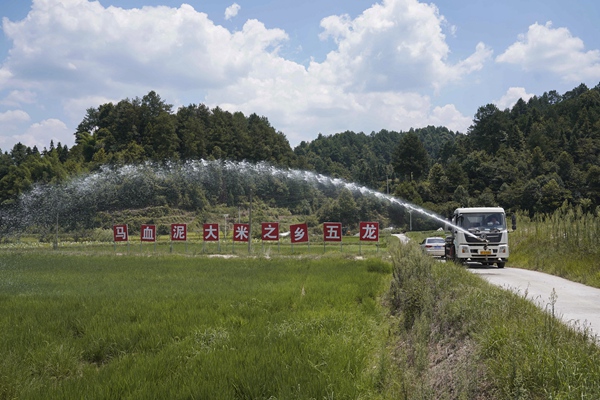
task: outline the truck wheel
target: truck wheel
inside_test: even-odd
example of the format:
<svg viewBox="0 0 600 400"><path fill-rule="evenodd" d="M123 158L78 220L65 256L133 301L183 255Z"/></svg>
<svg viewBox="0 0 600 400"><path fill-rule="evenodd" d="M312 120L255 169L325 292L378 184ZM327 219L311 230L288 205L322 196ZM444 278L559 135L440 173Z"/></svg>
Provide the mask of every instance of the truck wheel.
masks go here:
<svg viewBox="0 0 600 400"><path fill-rule="evenodd" d="M505 266L505 262L498 262L497 264L498 268L504 268Z"/></svg>

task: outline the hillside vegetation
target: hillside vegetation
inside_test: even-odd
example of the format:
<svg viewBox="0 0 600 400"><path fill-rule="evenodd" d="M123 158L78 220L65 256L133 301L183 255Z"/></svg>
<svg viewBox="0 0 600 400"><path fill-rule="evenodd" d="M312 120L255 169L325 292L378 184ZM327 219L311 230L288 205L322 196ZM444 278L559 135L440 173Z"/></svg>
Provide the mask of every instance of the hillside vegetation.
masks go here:
<svg viewBox="0 0 600 400"><path fill-rule="evenodd" d="M453 132L443 127L427 127L401 132L383 130L367 134L348 131L302 143L292 150L284 134L271 126L267 118L193 104L174 111L157 93L151 92L141 98L127 99L90 108L74 133L76 144L72 147L52 143L42 150L18 144L0 155L0 202L4 208L19 203L19 196L36 185L59 184L75 177L103 169L150 162L161 164L180 163L198 159L267 162L282 168L308 170L352 181L380 191L390 193L444 215L457 206L500 205L511 211L523 211L530 216L553 212L566 202L587 212L595 213L600 202L600 86L590 89L583 84L561 95L553 90L525 101L519 100L511 109L501 110L491 103L479 108L468 131L464 133ZM288 208L292 213L316 216L320 221L345 218L344 224L352 229L359 222L358 215L377 208L367 217L398 226L408 227L408 213L379 205L358 195L340 190L321 196L308 189L301 194L288 182L272 182L269 189L255 191L255 196L271 206ZM152 206L163 206L196 212L218 205L236 207L249 200L249 193L239 191L231 182L221 181L217 188L164 185L151 188ZM414 216L414 229L436 229L430 221ZM139 208L134 203L120 208ZM114 206L97 211L115 211Z"/></svg>

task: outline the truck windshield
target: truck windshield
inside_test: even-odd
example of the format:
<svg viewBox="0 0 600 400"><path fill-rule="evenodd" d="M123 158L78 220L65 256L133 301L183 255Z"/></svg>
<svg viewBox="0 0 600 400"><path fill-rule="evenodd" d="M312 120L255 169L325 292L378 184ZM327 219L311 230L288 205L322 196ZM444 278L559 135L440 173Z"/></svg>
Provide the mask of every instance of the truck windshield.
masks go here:
<svg viewBox="0 0 600 400"><path fill-rule="evenodd" d="M469 214L462 214L462 218L459 218L459 226L465 229L470 230L477 230L481 231L486 230L502 230L506 229L505 220L504 215L500 213L471 213Z"/></svg>

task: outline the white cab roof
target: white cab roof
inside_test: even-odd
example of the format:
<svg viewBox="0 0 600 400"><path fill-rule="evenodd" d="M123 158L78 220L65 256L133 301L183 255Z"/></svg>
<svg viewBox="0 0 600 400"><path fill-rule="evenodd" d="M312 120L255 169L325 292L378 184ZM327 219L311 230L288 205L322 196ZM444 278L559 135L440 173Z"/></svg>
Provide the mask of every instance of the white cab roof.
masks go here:
<svg viewBox="0 0 600 400"><path fill-rule="evenodd" d="M472 207L468 208L457 208L454 213L457 214L481 213L505 213L504 209L500 207Z"/></svg>

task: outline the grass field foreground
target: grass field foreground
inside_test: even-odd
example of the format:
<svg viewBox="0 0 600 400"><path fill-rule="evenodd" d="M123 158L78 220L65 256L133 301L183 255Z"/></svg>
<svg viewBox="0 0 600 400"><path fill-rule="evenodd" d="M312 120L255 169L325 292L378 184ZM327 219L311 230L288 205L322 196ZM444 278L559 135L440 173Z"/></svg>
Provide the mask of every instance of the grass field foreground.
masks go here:
<svg viewBox="0 0 600 400"><path fill-rule="evenodd" d="M561 324L552 314L552 298L545 313L522 296L492 286L460 265L439 262L424 255L414 242L404 245L398 243L390 248L394 267L378 258L357 261L354 257L251 258L225 259L171 255L156 256L76 255L50 251L5 252L0 261L0 398L123 399L195 398L204 399L408 399L421 398L458 399L600 399L600 350L589 334ZM389 304L391 316L382 305Z"/></svg>
<svg viewBox="0 0 600 400"><path fill-rule="evenodd" d="M231 260L174 256L140 257L54 254L46 252L6 252L0 260L0 398L57 398L172 399L183 398L222 399L393 398L393 388L386 383L390 363L386 350L389 331L379 300L389 287L391 265L380 259L356 261L342 257L331 257L318 259L250 258Z"/></svg>

